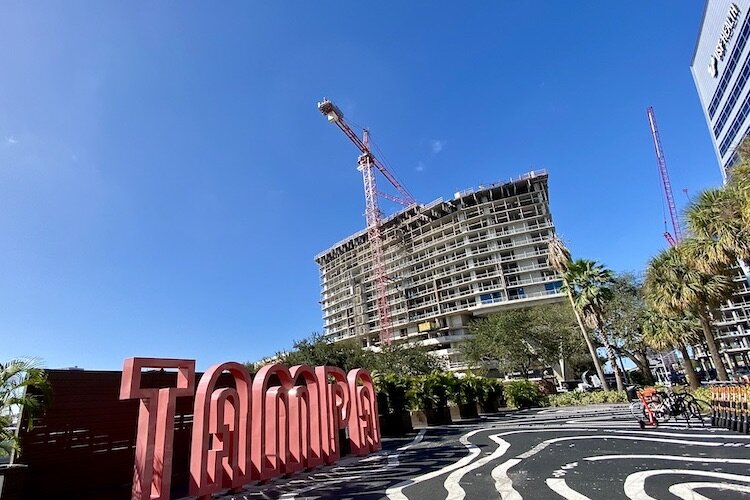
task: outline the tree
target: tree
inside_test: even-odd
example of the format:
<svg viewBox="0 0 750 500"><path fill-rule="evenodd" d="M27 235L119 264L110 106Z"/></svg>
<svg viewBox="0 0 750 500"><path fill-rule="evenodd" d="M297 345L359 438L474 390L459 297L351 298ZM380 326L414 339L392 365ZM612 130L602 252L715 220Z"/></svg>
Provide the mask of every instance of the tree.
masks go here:
<svg viewBox="0 0 750 500"><path fill-rule="evenodd" d="M371 371L375 364L373 351L364 350L359 343L353 340L349 340L338 342L331 342L319 333L313 333L310 337L294 342L292 351L277 354L278 361L290 366L301 364L307 364L313 366L327 365L340 367L346 371L356 368L364 368Z"/></svg>
<svg viewBox="0 0 750 500"><path fill-rule="evenodd" d="M614 278L613 273L602 265L592 260L579 259L569 264L564 288L572 294L574 306L582 316L584 321L590 328L595 329L600 333L599 337L606 350L607 355L615 375L618 391L625 390L622 374L616 359L615 353L604 327L604 312L605 304L613 297L611 288Z"/></svg>
<svg viewBox="0 0 750 500"><path fill-rule="evenodd" d="M561 275L564 284L563 289L566 293L574 313L582 335L585 341L588 351L604 390L608 391L609 387L605 378L602 366L597 354L596 349L580 315L575 303L571 287L567 275L571 261L571 254L557 235L553 234L548 244L548 249L549 253L548 260L551 267Z"/></svg>
<svg viewBox="0 0 750 500"><path fill-rule="evenodd" d="M469 325L469 329L473 336L461 345L468 363L487 368L496 362L502 371L519 371L525 379L533 365L538 362L537 355L525 338L532 327L532 319L529 310L524 308L505 311L500 313L492 314L486 318L472 321Z"/></svg>
<svg viewBox="0 0 750 500"><path fill-rule="evenodd" d="M613 347L619 355L627 357L636 365L648 384L654 383L648 360L648 346L644 340L643 326L647 310L642 291L642 283L633 273L623 273L615 276L611 288L613 297L605 304L604 313L605 330L613 341Z"/></svg>
<svg viewBox="0 0 750 500"><path fill-rule="evenodd" d="M440 359L430 354L423 346L415 345L396 345L392 344L383 346L379 352L362 349L359 343L353 340L337 342L331 342L319 333L314 333L309 337L295 342L291 351L277 354L278 361L290 366L301 364L307 364L313 366L331 365L339 367L347 371L356 368L365 368L374 374L419 375L440 371L443 367ZM253 364L255 371L259 368Z"/></svg>
<svg viewBox="0 0 750 500"><path fill-rule="evenodd" d="M691 260L697 253L694 249L699 243L689 239L677 246L665 250L650 261L644 283L645 294L647 302L653 309L663 314L675 314L679 315L689 312L699 319L703 332L704 338L720 381L728 381L727 373L712 332L710 312L731 294L731 279L726 274L702 272Z"/></svg>
<svg viewBox="0 0 750 500"><path fill-rule="evenodd" d="M41 411L45 402L49 398L50 388L46 375L35 359L13 359L5 363L0 363L0 457L10 455L14 452L19 453L21 449L15 430L16 419L20 418L22 410L28 417L29 427L33 426L33 417ZM34 393L28 390L34 388Z"/></svg>
<svg viewBox="0 0 750 500"><path fill-rule="evenodd" d="M409 376L422 375L444 370L443 361L439 358L430 354L425 347L418 345L406 345L386 344L381 348L380 352L373 353L373 361L372 370L380 374L411 375Z"/></svg>
<svg viewBox="0 0 750 500"><path fill-rule="evenodd" d="M697 342L700 338L701 328L700 322L693 316L686 314L663 314L648 308L645 315L645 320L643 324L644 336L644 342L654 349L661 351L675 349L679 350L683 359L683 366L691 388L698 388L700 384L691 361L686 345Z"/></svg>
<svg viewBox="0 0 750 500"><path fill-rule="evenodd" d="M560 304L536 306L532 308L523 308L500 312L470 323L469 328L473 336L462 345L467 360L472 364L486 369L496 363L504 371L518 371L526 378L531 368L551 366L562 358L567 359L580 355L582 345L574 334L576 326L573 312L570 307Z"/></svg>
<svg viewBox="0 0 750 500"><path fill-rule="evenodd" d="M695 200L690 204L685 213L688 228L696 241L702 243L696 249L700 249L702 254L700 259L696 260L696 264L705 272L720 272L724 268L730 268L735 266L738 259L748 260L750 256L750 228L744 219L742 213L742 207L738 194L738 190L730 187L708 189L701 192Z"/></svg>
<svg viewBox="0 0 750 500"><path fill-rule="evenodd" d="M746 231L750 228L750 139L747 138L742 141L737 149L738 160L729 172L728 179L724 189L731 192L740 210L740 214L743 222L743 226Z"/></svg>
<svg viewBox="0 0 750 500"><path fill-rule="evenodd" d="M575 362L586 356L585 347L580 341L574 310L569 304L560 303L536 306L530 309L532 328L527 334L527 342L532 345L539 358L545 365L552 366L561 360L565 360L569 364Z"/></svg>

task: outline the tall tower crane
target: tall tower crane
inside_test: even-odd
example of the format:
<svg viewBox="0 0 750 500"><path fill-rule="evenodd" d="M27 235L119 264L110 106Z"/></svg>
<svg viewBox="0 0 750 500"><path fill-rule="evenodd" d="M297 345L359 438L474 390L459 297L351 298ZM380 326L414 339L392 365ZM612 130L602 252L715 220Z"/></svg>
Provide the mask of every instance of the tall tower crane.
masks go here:
<svg viewBox="0 0 750 500"><path fill-rule="evenodd" d="M373 153L369 144L369 131L365 129L361 140L344 119L344 115L338 107L326 98L317 105L320 112L327 117L328 121L334 123L355 145L362 153L358 158L358 170L362 172L366 207L365 211L368 235L372 257L372 273L376 291L376 299L378 310L380 326L380 342L386 344L391 343L392 327L387 294L388 278L385 267L381 227L382 213L379 207L378 197L407 206L415 204L415 199L380 160ZM378 191L375 176L375 170L379 171L397 191L400 196L394 196Z"/></svg>
<svg viewBox="0 0 750 500"><path fill-rule="evenodd" d="M671 219L673 233L670 233L666 226L666 220L664 236L670 246L674 246L683 240L682 232L677 213L668 172L654 113L653 107L647 107L647 116L654 143L656 158L660 174L665 197L668 207Z"/></svg>

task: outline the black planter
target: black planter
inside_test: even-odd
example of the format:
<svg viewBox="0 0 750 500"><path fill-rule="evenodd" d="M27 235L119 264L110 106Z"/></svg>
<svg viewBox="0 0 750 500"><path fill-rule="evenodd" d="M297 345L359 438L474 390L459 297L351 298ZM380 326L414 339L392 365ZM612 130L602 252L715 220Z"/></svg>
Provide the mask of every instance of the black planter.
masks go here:
<svg viewBox="0 0 750 500"><path fill-rule="evenodd" d="M426 419L427 425L444 425L451 424L452 421L450 413L450 409L446 406L441 408L424 410L424 412Z"/></svg>
<svg viewBox="0 0 750 500"><path fill-rule="evenodd" d="M381 435L386 436L403 436L413 431L412 421L408 410L400 413L386 414L379 416Z"/></svg>
<svg viewBox="0 0 750 500"><path fill-rule="evenodd" d="M493 399L494 400L489 400L480 405L480 413L497 413L499 409L498 401Z"/></svg>
<svg viewBox="0 0 750 500"><path fill-rule="evenodd" d="M474 402L470 402L470 403L458 405L459 410L461 419L469 419L478 418L477 404Z"/></svg>

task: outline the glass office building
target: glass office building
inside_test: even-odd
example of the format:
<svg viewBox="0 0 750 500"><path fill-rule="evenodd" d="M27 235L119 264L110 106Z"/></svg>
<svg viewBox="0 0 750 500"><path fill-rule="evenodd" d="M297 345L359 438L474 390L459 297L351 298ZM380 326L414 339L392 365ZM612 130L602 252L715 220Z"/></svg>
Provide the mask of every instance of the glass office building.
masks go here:
<svg viewBox="0 0 750 500"><path fill-rule="evenodd" d="M711 0L706 2L702 22L691 65L691 70L724 180L735 159L735 149L750 130L750 12L750 0ZM738 266L735 270L735 293L714 316L715 333L728 368L734 371L743 366L750 366L750 286L746 275ZM708 353L699 347L695 350L704 367L710 362Z"/></svg>
<svg viewBox="0 0 750 500"><path fill-rule="evenodd" d="M726 169L731 167L735 149L750 129L750 49L750 0L739 1L712 0L707 1L691 66L692 73L722 172L726 177Z"/></svg>

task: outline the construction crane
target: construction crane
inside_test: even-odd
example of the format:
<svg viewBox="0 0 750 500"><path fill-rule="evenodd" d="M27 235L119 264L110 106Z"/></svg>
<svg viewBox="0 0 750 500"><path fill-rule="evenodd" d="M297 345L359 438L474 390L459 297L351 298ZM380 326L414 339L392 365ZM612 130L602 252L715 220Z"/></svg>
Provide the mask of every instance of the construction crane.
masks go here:
<svg viewBox="0 0 750 500"><path fill-rule="evenodd" d="M656 157L665 197L671 218L673 233L670 233L665 219L665 229L664 236L670 246L672 247L681 242L683 238L681 227L679 221L668 172L654 113L653 107L648 106L647 111L648 120L654 143Z"/></svg>
<svg viewBox="0 0 750 500"><path fill-rule="evenodd" d="M344 119L344 115L338 107L329 100L325 99L317 104L319 111L327 117L328 121L335 124L354 144L360 150L361 154L358 158L358 170L362 173L364 185L368 239L370 243L372 258L372 273L376 291L376 297L380 326L380 339L382 344L390 344L392 336L392 324L389 308L387 293L388 278L385 267L382 234L381 229L382 213L379 207L378 196L408 207L416 203L414 198L389 170L373 153L370 147L368 130L364 128L361 140ZM378 170L398 192L400 196L394 196L378 191L376 181L374 168Z"/></svg>

